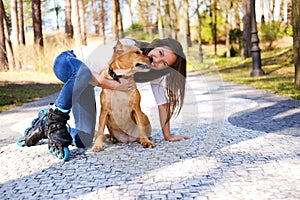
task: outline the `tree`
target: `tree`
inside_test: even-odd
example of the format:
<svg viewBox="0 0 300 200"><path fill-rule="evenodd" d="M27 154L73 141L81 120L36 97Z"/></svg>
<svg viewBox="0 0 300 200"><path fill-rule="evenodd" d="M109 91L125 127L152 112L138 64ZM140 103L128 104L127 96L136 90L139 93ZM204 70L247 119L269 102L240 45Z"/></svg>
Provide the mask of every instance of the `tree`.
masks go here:
<svg viewBox="0 0 300 200"><path fill-rule="evenodd" d="M244 59L250 57L251 55L251 18L251 1L247 0L244 0L243 3L243 45L242 56Z"/></svg>
<svg viewBox="0 0 300 200"><path fill-rule="evenodd" d="M71 0L71 7L72 11L71 12L72 16L71 21L72 21L74 37L75 45L81 45L83 44L81 31L80 20L79 11L78 0Z"/></svg>
<svg viewBox="0 0 300 200"><path fill-rule="evenodd" d="M13 49L11 40L10 39L10 34L8 22L6 14L5 15L3 21L5 37L6 55L7 55L8 63L8 68L11 72L12 71L16 69L18 69L17 70L21 68L19 62L15 62L16 59L15 58Z"/></svg>
<svg viewBox="0 0 300 200"><path fill-rule="evenodd" d="M172 28L171 23L171 19L170 8L169 1L167 0L163 0L164 16L164 21L163 25L164 29L164 37L170 37L172 36L171 32Z"/></svg>
<svg viewBox="0 0 300 200"><path fill-rule="evenodd" d="M172 38L176 39L177 37L177 31L176 33L177 27L177 11L176 6L174 0L169 0L170 18L171 34ZM188 26L189 28L188 5L188 0L183 0L182 4L181 5L181 9L183 16L182 16L185 20L185 28L184 26L186 36L189 35L189 31Z"/></svg>
<svg viewBox="0 0 300 200"><path fill-rule="evenodd" d="M293 50L294 54L295 70L295 83L296 87L300 89L300 1L298 0L292 0L292 14L293 32Z"/></svg>
<svg viewBox="0 0 300 200"><path fill-rule="evenodd" d="M202 43L201 39L202 41L201 32L201 16L199 12L200 3L199 0L197 0L197 6L195 10L196 15L197 13L198 25L198 38L199 54L199 59L200 63L203 63L203 54Z"/></svg>
<svg viewBox="0 0 300 200"><path fill-rule="evenodd" d="M56 20L56 29L59 30L59 13L62 8L61 7L56 0L54 0L54 7L49 10L49 12L53 12L54 11L55 12Z"/></svg>
<svg viewBox="0 0 300 200"><path fill-rule="evenodd" d="M78 0L79 15L80 21L79 19L80 23L81 35L81 40L83 45L87 45L87 37L85 21L85 8L83 0Z"/></svg>
<svg viewBox="0 0 300 200"><path fill-rule="evenodd" d="M164 37L163 28L163 24L161 10L160 0L156 0L157 13L157 17L158 29L159 37L162 38Z"/></svg>
<svg viewBox="0 0 300 200"><path fill-rule="evenodd" d="M4 27L4 21L6 14L5 16L5 11L3 3L3 1L1 0L0 5L0 71L4 71L8 70L8 62L6 54L5 38Z"/></svg>
<svg viewBox="0 0 300 200"><path fill-rule="evenodd" d="M101 11L99 11L100 6L97 4L99 3L94 0L92 0L91 3L92 15L94 28L95 30L95 34L99 34L100 32L100 19L101 15L97 14Z"/></svg>
<svg viewBox="0 0 300 200"><path fill-rule="evenodd" d="M181 5L179 10L180 16L181 16L179 21L180 27L180 40L182 45L185 52L184 52L187 56L188 42L188 38L189 16L188 9L189 5L188 4L188 0L181 0Z"/></svg>
<svg viewBox="0 0 300 200"><path fill-rule="evenodd" d="M119 0L113 0L112 3L112 31L114 39L118 39L123 37L123 28L122 17L121 13Z"/></svg>
<svg viewBox="0 0 300 200"><path fill-rule="evenodd" d="M226 49L226 56L228 59L231 55L230 54L231 45L230 44L230 33L231 27L230 20L231 16L230 15L230 11L232 8L232 1L230 0L229 2L227 1L223 2L225 3L225 6L224 7L226 8L225 11L226 14L225 21L226 26L225 24L226 39L225 43Z"/></svg>
<svg viewBox="0 0 300 200"><path fill-rule="evenodd" d="M73 38L73 28L71 20L71 0L65 0L65 33L68 38Z"/></svg>
<svg viewBox="0 0 300 200"><path fill-rule="evenodd" d="M12 40L15 45L19 45L20 44L19 37L19 30L18 15L17 4L17 0L11 0L11 5L10 9L11 13L11 23L12 29L11 34Z"/></svg>
<svg viewBox="0 0 300 200"><path fill-rule="evenodd" d="M42 26L41 9L41 1L39 0L32 0L32 14L33 24L34 40L34 44L38 45L41 48L43 48L44 44L43 43L43 37Z"/></svg>
<svg viewBox="0 0 300 200"><path fill-rule="evenodd" d="M214 55L217 56L217 0L211 0L210 13L210 14L212 18L211 29L212 35L214 46Z"/></svg>
<svg viewBox="0 0 300 200"><path fill-rule="evenodd" d="M25 37L24 22L24 13L23 4L23 0L19 0L19 7L20 5L19 10L19 37L20 43L24 45L26 44Z"/></svg>
<svg viewBox="0 0 300 200"><path fill-rule="evenodd" d="M105 5L106 1L105 0L101 0L101 9L100 16L101 20L100 18L101 23L101 27L103 39L103 43L105 44L106 38L105 28L106 14Z"/></svg>

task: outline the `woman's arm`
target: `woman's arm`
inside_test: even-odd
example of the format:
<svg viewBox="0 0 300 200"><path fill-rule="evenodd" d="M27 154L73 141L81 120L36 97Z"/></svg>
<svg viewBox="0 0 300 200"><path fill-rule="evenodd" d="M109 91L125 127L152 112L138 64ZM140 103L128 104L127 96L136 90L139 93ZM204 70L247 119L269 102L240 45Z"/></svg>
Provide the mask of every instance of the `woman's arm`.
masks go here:
<svg viewBox="0 0 300 200"><path fill-rule="evenodd" d="M92 79L90 82L91 85L100 87L106 89L113 89L127 91L133 89L135 89L135 86L133 78L120 78L120 83L112 79L108 79L102 76L100 73L92 72Z"/></svg>
<svg viewBox="0 0 300 200"><path fill-rule="evenodd" d="M189 139L189 136L184 135L180 135L176 136L177 135L172 135L170 131L170 121L167 121L166 123L167 117L169 114L168 112L167 114L168 106L169 106L167 102L166 104L164 104L158 105L159 114L161 127L162 127L162 131L164 136L164 139L167 141L179 141L185 139Z"/></svg>

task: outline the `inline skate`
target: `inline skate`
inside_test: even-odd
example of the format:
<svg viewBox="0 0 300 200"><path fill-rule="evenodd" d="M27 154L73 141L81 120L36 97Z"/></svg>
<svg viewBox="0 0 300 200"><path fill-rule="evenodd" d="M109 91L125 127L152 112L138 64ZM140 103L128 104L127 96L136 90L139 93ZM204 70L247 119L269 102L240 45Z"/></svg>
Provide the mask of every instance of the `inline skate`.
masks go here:
<svg viewBox="0 0 300 200"><path fill-rule="evenodd" d="M26 129L25 128L24 134L17 139L17 145L21 147L28 146L28 147L36 145L39 141L43 139L47 139L47 129L48 123L47 117L48 111L45 107L38 112L38 116L31 122L31 126Z"/></svg>
<svg viewBox="0 0 300 200"><path fill-rule="evenodd" d="M61 159L65 160L66 162L69 158L69 151L68 147L72 142L72 138L68 130L67 126L67 122L69 119L69 112L65 113L57 109L50 108L48 114L48 131L47 129L48 144L49 152Z"/></svg>

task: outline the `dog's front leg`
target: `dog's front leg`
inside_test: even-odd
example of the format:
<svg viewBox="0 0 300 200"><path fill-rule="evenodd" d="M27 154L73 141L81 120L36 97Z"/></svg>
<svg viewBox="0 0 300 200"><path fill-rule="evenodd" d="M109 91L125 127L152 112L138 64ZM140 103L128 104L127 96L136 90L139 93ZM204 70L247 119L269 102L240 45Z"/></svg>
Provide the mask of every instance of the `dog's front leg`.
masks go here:
<svg viewBox="0 0 300 200"><path fill-rule="evenodd" d="M134 110L133 114L133 118L134 117L139 130L139 137L137 138L138 140L144 148L152 148L155 146L153 142L150 140L149 139L152 130L151 127L148 117L140 110Z"/></svg>
<svg viewBox="0 0 300 200"><path fill-rule="evenodd" d="M104 148L104 131L105 125L107 121L107 118L108 112L101 108L101 110L99 118L99 124L98 131L96 131L95 136L95 141L93 146L92 149L93 152L97 152L103 150Z"/></svg>

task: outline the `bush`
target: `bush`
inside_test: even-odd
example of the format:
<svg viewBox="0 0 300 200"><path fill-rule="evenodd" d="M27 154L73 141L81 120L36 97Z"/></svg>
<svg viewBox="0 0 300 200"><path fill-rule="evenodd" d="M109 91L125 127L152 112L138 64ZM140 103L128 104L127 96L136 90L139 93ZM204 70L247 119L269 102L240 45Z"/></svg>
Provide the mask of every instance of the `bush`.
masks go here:
<svg viewBox="0 0 300 200"><path fill-rule="evenodd" d="M269 22L271 23L267 23L261 26L260 31L260 35L262 42L264 42L269 43L268 48L271 49L272 49L272 43L277 40L283 37L284 35L284 30L280 28L280 26L278 22Z"/></svg>

